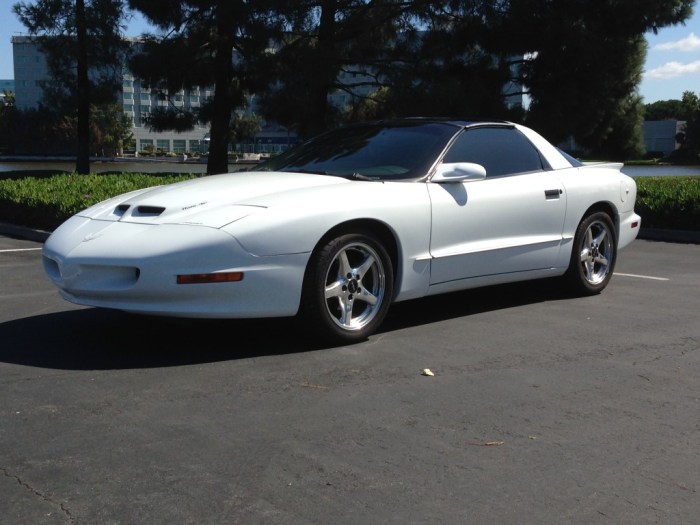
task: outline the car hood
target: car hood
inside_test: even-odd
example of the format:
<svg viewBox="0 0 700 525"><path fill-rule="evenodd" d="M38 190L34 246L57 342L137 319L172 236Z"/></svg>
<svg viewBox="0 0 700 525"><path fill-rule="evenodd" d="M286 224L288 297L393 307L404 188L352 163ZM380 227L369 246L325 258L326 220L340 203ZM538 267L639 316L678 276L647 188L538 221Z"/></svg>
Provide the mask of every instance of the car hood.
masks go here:
<svg viewBox="0 0 700 525"><path fill-rule="evenodd" d="M227 174L207 176L174 184L147 188L118 196L95 205L77 214L92 219L147 224L181 224L200 225L218 228L279 202L294 199L303 199L303 194L317 188L340 184L350 184L349 180L331 176L283 172L239 172Z"/></svg>

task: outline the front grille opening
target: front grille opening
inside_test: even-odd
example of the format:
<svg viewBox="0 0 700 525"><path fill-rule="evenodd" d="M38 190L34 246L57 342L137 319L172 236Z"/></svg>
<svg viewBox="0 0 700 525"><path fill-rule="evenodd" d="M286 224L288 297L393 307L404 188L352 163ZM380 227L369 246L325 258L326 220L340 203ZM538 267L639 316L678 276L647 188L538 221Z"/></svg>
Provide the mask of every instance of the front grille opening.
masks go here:
<svg viewBox="0 0 700 525"><path fill-rule="evenodd" d="M128 210L131 206L127 204L121 204L117 206L115 210L115 214L119 216L123 216Z"/></svg>
<svg viewBox="0 0 700 525"><path fill-rule="evenodd" d="M59 281L61 278L60 269L57 262L43 255L43 265L46 272L50 278L54 281Z"/></svg>

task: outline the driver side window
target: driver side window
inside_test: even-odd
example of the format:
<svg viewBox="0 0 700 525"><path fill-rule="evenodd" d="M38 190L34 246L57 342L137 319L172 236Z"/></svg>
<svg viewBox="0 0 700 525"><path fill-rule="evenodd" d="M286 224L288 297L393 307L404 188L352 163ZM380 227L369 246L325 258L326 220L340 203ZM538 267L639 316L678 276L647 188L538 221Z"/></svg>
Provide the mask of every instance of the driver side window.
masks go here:
<svg viewBox="0 0 700 525"><path fill-rule="evenodd" d="M515 128L484 127L467 130L460 135L444 157L444 163L467 162L479 164L485 167L488 178L493 177L545 170L540 155L533 145Z"/></svg>

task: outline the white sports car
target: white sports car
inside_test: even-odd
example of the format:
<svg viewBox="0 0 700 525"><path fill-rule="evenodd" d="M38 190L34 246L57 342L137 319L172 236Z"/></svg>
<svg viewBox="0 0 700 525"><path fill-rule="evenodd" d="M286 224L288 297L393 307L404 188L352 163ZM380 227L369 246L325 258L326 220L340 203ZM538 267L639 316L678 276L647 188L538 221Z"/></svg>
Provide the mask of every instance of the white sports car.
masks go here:
<svg viewBox="0 0 700 525"><path fill-rule="evenodd" d="M352 125L323 134L248 171L199 178L180 183L139 190L104 201L73 216L53 232L43 247L44 269L65 299L74 303L144 314L202 318L240 318L298 316L310 331L338 344L363 340L377 330L393 302L488 285L560 276L580 294L601 293L612 276L618 250L632 242L638 234L641 219L634 211L637 184L616 165L584 165L565 154L529 128L506 122L474 122L433 119L407 119Z"/></svg>

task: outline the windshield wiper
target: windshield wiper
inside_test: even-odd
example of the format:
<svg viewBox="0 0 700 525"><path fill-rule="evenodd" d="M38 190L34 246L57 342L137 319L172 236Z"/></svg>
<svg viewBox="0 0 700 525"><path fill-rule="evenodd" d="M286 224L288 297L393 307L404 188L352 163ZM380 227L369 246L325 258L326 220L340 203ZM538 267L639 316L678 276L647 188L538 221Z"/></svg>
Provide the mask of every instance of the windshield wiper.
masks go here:
<svg viewBox="0 0 700 525"><path fill-rule="evenodd" d="M378 181L381 179L378 177L370 177L357 172L347 175L341 175L322 170L317 170L305 169L301 168L297 169L290 167L279 170L279 171L289 172L309 174L313 174L334 176L338 177L339 176L354 180L367 181Z"/></svg>
<svg viewBox="0 0 700 525"><path fill-rule="evenodd" d="M324 170L297 169L293 168L287 168L279 170L284 172L301 173L308 174L329 175L334 175Z"/></svg>
<svg viewBox="0 0 700 525"><path fill-rule="evenodd" d="M355 180L368 181L380 181L379 177L371 177L355 172L348 176L348 178Z"/></svg>

